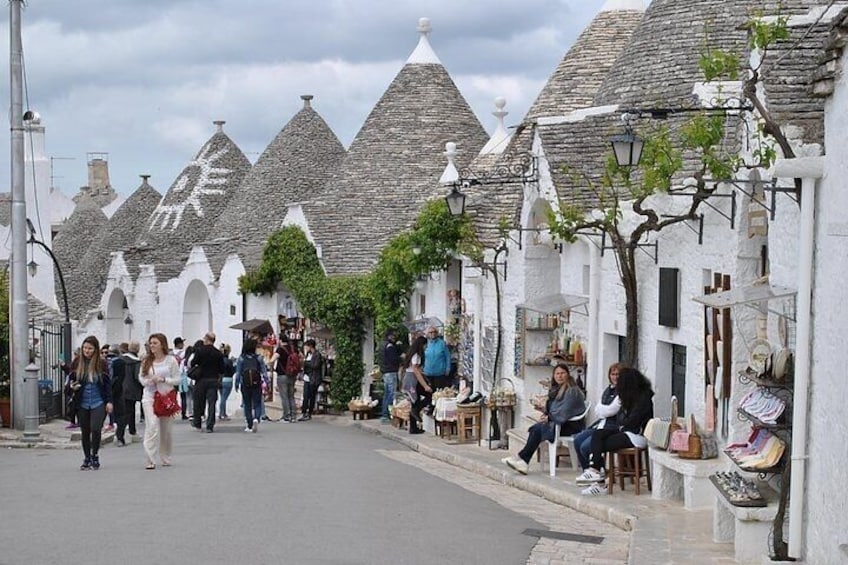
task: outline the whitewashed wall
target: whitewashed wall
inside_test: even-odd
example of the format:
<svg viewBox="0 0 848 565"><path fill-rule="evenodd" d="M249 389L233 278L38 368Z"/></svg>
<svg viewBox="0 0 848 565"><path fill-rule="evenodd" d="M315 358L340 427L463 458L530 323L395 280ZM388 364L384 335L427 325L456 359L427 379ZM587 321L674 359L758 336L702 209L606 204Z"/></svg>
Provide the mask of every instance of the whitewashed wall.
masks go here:
<svg viewBox="0 0 848 565"><path fill-rule="evenodd" d="M844 439L848 434L848 420L843 417L848 390L848 381L845 374L848 363L848 350L845 346L846 327L845 308L845 279L848 272L848 227L844 214L848 207L848 191L844 185L848 174L848 153L846 135L848 131L848 81L842 72L832 98L827 102L825 128L827 153L824 177L817 188L815 268L813 292L813 342L810 392L809 433L804 521L806 529L805 558L806 563L844 563L848 557L840 545L848 543L848 506L845 495L838 495L842 473L848 462Z"/></svg>

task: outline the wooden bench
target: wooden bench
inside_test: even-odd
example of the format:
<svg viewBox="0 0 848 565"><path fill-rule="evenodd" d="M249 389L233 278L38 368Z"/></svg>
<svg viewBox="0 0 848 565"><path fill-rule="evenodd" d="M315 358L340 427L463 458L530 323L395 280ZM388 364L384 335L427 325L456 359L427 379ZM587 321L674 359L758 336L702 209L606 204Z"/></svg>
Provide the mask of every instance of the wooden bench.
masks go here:
<svg viewBox="0 0 848 565"><path fill-rule="evenodd" d="M673 453L649 447L649 455L652 465L652 478L653 482L652 499L664 499L683 500L684 506L687 510L710 508L716 495L715 490L709 480L709 476L726 468L727 464L721 459L698 460L688 459L682 459Z"/></svg>

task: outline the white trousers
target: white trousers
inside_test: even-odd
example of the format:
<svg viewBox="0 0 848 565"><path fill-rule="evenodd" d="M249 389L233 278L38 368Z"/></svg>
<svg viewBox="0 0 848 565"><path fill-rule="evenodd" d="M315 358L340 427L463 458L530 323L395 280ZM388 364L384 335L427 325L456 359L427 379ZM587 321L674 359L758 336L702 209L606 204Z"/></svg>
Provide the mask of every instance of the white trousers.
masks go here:
<svg viewBox="0 0 848 565"><path fill-rule="evenodd" d="M145 430L144 434L143 445L147 458L148 463L156 463L158 458L169 459L171 455L172 445L173 418L156 416L153 409L153 401L142 401L142 406L145 416Z"/></svg>

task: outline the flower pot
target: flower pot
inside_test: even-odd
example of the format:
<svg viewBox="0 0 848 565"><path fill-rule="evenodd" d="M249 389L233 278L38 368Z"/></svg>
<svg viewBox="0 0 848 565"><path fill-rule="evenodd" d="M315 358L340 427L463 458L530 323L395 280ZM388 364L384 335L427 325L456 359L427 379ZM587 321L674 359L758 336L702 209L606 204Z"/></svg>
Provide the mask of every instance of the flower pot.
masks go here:
<svg viewBox="0 0 848 565"><path fill-rule="evenodd" d="M2 398L0 401L0 420L2 420L2 426L9 428L11 427L11 402L9 398Z"/></svg>

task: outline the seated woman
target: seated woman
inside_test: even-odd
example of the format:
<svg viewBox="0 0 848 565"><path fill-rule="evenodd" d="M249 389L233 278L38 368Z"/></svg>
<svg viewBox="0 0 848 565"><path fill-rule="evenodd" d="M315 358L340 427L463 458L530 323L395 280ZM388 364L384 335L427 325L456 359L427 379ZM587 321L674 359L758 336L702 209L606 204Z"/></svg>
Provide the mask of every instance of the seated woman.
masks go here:
<svg viewBox="0 0 848 565"><path fill-rule="evenodd" d="M630 447L646 448L647 442L642 432L647 423L653 416L652 390L650 381L638 370L626 367L620 371L616 389L622 406L616 417L617 426L613 429L598 429L593 432L591 439L591 450L589 466L575 481L579 484L590 484L581 494L592 496L603 494L607 491L599 483L605 480L604 453Z"/></svg>
<svg viewBox="0 0 848 565"><path fill-rule="evenodd" d="M584 472L589 466L589 457L591 449L591 436L596 429L612 429L617 427L615 416L619 412L621 405L616 392L616 386L620 372L625 366L620 363L614 363L609 367L608 374L609 385L603 391L600 404L594 409L595 415L599 418L588 427L574 436L574 446L578 460Z"/></svg>
<svg viewBox="0 0 848 565"><path fill-rule="evenodd" d="M545 410L539 421L529 428L529 434L526 444L516 457L507 457L501 461L520 473L527 474L529 467L529 462L542 441L553 441L555 434L555 425L559 424L561 428L561 435L571 435L583 429L584 421L570 421L570 419L580 415L585 411L585 397L570 373L567 365L559 362L554 369L551 385Z"/></svg>

